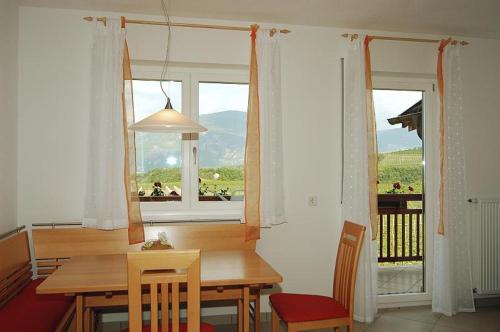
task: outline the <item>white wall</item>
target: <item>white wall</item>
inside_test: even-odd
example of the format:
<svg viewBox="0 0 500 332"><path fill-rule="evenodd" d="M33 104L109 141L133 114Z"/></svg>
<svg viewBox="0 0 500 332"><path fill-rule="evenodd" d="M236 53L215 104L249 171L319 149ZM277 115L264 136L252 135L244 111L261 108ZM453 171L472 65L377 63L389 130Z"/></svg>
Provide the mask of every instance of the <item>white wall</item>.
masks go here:
<svg viewBox="0 0 500 332"><path fill-rule="evenodd" d="M17 119L16 111L17 107L17 52L18 14L17 1L9 0L0 0L0 104L0 219L0 234L13 229L17 226L16 207L16 198L17 188L16 175L17 153L16 145Z"/></svg>
<svg viewBox="0 0 500 332"><path fill-rule="evenodd" d="M286 205L290 223L262 231L262 239L258 243L258 252L285 277L282 287L285 291L331 294L333 266L340 227L341 124L340 85L340 58L344 53L345 42L340 36L344 29L287 26L294 32L283 38L282 55L285 165ZM19 46L19 137L18 224L30 224L34 222L79 220L82 214L83 190L85 182L87 115L89 106L90 24L80 20L83 16L105 14L51 9L21 8ZM471 195L499 195L500 178L494 167L500 163L500 146L493 126L500 121L496 89L500 84L500 41L469 39L472 43L464 52L464 68L466 117L467 163ZM172 50L172 61L232 64L248 64L249 39L246 33L179 29L175 29ZM436 49L427 45L374 42L372 49L374 71L434 73ZM165 34L162 28L130 26L128 39L132 59L161 60ZM318 207L307 207L307 195L318 195Z"/></svg>

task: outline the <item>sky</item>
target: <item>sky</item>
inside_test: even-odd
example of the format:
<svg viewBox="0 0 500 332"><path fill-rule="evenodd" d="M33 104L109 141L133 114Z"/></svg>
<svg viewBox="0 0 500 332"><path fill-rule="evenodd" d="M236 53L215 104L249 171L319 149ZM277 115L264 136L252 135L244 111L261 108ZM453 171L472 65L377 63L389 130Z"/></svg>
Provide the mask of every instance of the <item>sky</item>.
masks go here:
<svg viewBox="0 0 500 332"><path fill-rule="evenodd" d="M248 84L208 83L199 83L199 106L200 114L207 114L229 110L233 110L246 112L248 101ZM373 94L377 125L377 130L391 129L400 127L400 125L391 126L387 121L388 118L394 117L403 112L418 101L422 99L422 91L374 90ZM136 121L139 121L145 117L158 111L165 106L165 98L160 88L158 81L143 81L135 80L133 85L134 93L134 101ZM163 86L170 97L174 108L178 111L182 111L182 83L175 81L169 81Z"/></svg>
<svg viewBox="0 0 500 332"><path fill-rule="evenodd" d="M208 83L199 83L199 108L200 114L208 114L222 111L233 110L246 112L248 103L248 84ZM139 121L148 116L164 108L166 100L160 88L158 81L148 81L134 80L133 86L134 94L135 120ZM175 81L169 81L163 84L164 88L171 99L173 107L178 111L182 112L182 83Z"/></svg>
<svg viewBox="0 0 500 332"><path fill-rule="evenodd" d="M420 91L385 90L374 90L373 95L377 127L377 131L381 130L398 128L402 125L390 125L387 120L389 118L395 117L406 110L417 102L422 99L422 92Z"/></svg>
<svg viewBox="0 0 500 332"><path fill-rule="evenodd" d="M200 114L207 114L230 110L246 112L248 105L248 84L242 84L212 83L200 83L199 88L199 92Z"/></svg>
<svg viewBox="0 0 500 332"><path fill-rule="evenodd" d="M147 81L133 80L133 86L134 102L135 122L139 121L152 114L164 108L166 103L166 99L161 89L158 81ZM169 96L172 104L175 110L182 112L182 83L177 81L168 81L162 85Z"/></svg>

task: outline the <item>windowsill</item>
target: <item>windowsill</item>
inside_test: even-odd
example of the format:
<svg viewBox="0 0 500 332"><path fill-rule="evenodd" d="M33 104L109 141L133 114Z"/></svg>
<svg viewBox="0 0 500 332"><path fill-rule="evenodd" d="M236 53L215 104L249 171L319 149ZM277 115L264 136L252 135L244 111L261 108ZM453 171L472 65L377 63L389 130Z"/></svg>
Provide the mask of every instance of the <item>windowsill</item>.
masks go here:
<svg viewBox="0 0 500 332"><path fill-rule="evenodd" d="M180 210L176 211L142 211L142 218L145 223L149 221L156 222L206 222L241 223L242 215L241 210Z"/></svg>

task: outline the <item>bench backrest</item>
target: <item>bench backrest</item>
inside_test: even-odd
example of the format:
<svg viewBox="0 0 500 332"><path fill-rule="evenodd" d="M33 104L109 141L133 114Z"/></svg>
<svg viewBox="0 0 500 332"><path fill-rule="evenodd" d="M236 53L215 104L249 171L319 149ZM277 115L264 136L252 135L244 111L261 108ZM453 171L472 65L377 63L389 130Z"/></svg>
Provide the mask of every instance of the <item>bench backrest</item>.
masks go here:
<svg viewBox="0 0 500 332"><path fill-rule="evenodd" d="M86 255L121 254L131 251L139 251L142 244L128 245L128 234L126 229L108 231L85 228L53 228L48 228L32 228L32 234L35 257L37 261L37 267L38 275L42 277L52 273L68 259L75 256ZM166 232L168 238L172 243L175 249L200 249L205 251L212 250L255 250L255 241L245 241L245 224L201 224L174 224L145 226L145 240L156 239L159 232Z"/></svg>
<svg viewBox="0 0 500 332"><path fill-rule="evenodd" d="M29 248L28 237L26 231L23 231L0 241L0 308L4 306L8 301L18 293L30 282L32 274L31 269L31 258Z"/></svg>

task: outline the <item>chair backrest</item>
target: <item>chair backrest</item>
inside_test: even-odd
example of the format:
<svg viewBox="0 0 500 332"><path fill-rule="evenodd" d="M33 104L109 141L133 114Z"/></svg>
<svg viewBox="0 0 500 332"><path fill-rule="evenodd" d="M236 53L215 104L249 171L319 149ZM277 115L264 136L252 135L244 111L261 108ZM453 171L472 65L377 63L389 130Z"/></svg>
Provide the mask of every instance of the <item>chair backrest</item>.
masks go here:
<svg viewBox="0 0 500 332"><path fill-rule="evenodd" d="M333 289L333 298L346 309L349 311L351 317L353 314L354 292L355 290L356 276L359 257L366 227L358 224L347 221L345 221L339 243L335 268L335 273Z"/></svg>
<svg viewBox="0 0 500 332"><path fill-rule="evenodd" d="M31 280L32 273L31 270L31 260L28 241L28 237L26 231L24 231L5 238L0 241L0 308L8 302L13 297L23 289Z"/></svg>
<svg viewBox="0 0 500 332"><path fill-rule="evenodd" d="M187 286L187 331L194 332L199 332L200 328L200 250L153 250L149 251L127 253L128 275L129 321L129 331L134 332L142 332L142 285L149 285L151 310L151 332L158 332L158 304L161 303L161 332L169 332L169 297L171 301L171 322L172 332L179 332L180 304L179 289L180 284ZM160 289L160 301L158 297L158 285Z"/></svg>

